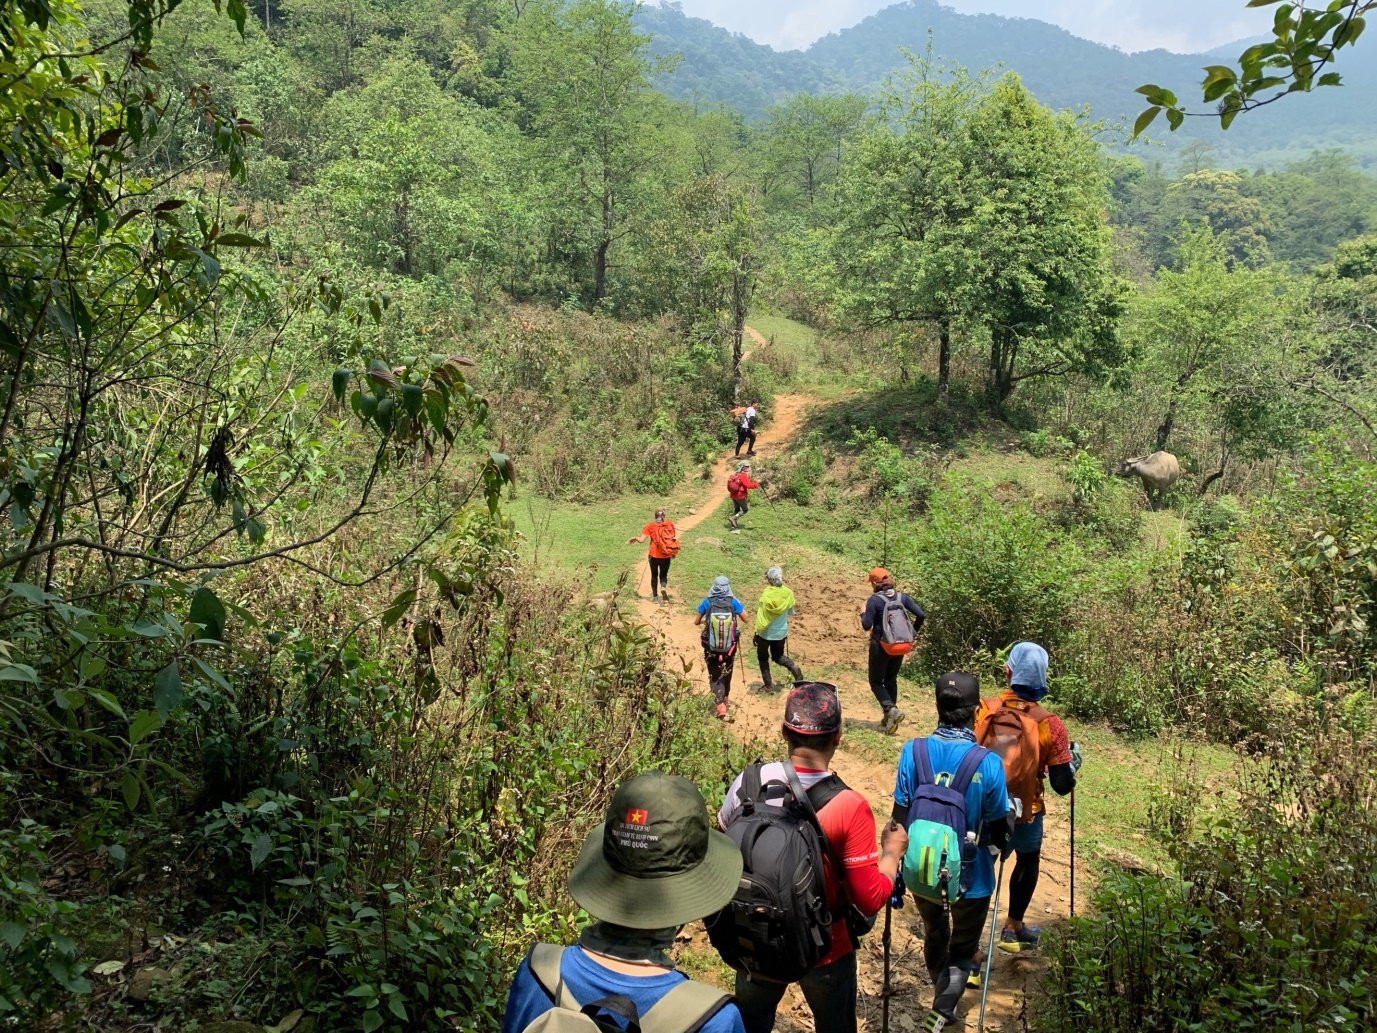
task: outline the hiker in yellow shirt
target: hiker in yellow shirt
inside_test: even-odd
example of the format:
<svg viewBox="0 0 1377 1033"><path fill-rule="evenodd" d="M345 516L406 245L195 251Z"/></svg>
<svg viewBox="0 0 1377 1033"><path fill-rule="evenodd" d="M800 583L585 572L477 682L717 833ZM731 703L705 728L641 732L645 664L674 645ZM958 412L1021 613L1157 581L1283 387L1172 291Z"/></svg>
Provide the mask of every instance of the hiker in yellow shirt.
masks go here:
<svg viewBox="0 0 1377 1033"><path fill-rule="evenodd" d="M754 639L763 685L762 691L774 691L771 670L771 660L787 669L795 681L804 679L801 669L787 654L788 622L795 609L796 599L791 589L784 585L783 572L779 566L771 566L765 574L766 587L760 595Z"/></svg>

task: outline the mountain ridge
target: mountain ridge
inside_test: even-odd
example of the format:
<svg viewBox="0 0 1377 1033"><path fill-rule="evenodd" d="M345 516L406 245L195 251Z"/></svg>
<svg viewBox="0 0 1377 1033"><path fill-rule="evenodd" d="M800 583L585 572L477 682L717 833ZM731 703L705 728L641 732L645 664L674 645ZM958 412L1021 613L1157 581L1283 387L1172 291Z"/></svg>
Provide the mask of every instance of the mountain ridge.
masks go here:
<svg viewBox="0 0 1377 1033"><path fill-rule="evenodd" d="M780 51L685 13L677 3L638 8L637 26L652 37L651 50L658 55L680 54L683 59L656 84L671 96L703 106L726 105L755 122L773 105L796 93L856 92L871 95L905 63L904 49L923 54L931 38L934 57L976 71L995 67L1016 72L1040 101L1056 109L1090 110L1094 118L1127 128L1144 105L1136 87L1152 81L1188 96L1198 83L1203 65L1234 58L1251 41L1243 40L1202 53L1182 55L1161 49L1129 52L1078 37L1067 30L1033 18L959 13L932 0L902 0L844 29L819 38L805 50ZM1338 66L1348 85L1296 96L1250 113L1225 134L1211 118L1192 119L1175 135L1159 130L1153 138L1174 149L1187 142L1206 140L1225 158L1264 165L1281 163L1320 148L1347 149L1364 164L1377 166L1377 130L1364 113L1361 97L1377 88L1377 71L1359 49L1346 54Z"/></svg>

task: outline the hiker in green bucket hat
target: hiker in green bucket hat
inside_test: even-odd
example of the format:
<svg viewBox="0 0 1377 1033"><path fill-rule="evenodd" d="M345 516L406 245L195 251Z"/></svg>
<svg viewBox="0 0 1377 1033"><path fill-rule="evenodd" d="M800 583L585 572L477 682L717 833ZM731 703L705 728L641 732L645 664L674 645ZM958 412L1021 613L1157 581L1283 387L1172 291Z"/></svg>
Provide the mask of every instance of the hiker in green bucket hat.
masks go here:
<svg viewBox="0 0 1377 1033"><path fill-rule="evenodd" d="M588 834L569 879L569 895L595 919L581 933L577 946L537 945L519 967L509 993L501 1033L563 1029L561 1022L590 1007L633 1022L647 1033L663 1026L700 1029L703 1033L744 1033L740 1014L730 995L677 973L670 953L679 927L720 910L734 894L742 873L742 854L725 835L709 827L706 801L691 780L654 770L631 778L615 791L604 821Z"/></svg>

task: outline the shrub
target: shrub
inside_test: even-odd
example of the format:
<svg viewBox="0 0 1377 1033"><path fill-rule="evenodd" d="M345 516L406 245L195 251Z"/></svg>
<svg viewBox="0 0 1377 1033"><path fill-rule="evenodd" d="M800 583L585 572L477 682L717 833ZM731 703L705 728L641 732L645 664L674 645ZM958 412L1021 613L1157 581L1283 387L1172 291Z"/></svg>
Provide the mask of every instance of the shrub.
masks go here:
<svg viewBox="0 0 1377 1033"><path fill-rule="evenodd" d="M1033 1012L1036 1033L1189 1029L1201 1033L1292 1030L1353 1031L1371 1029L1377 1017L1377 867L1377 779L1369 762L1374 743L1351 736L1332 723L1302 723L1241 769L1239 808L1194 836L1186 832L1193 822L1176 814L1168 838L1180 878L1119 874L1106 877L1095 894L1093 918L1080 918L1051 942L1051 962L1042 1005Z"/></svg>
<svg viewBox="0 0 1377 1033"><path fill-rule="evenodd" d="M1074 582L1083 560L1075 544L1058 536L1054 528L1026 505L1002 504L996 501L987 482L950 477L931 499L926 519L901 546L896 566L915 596L931 615L919 642L930 669L941 670L961 665L979 650L998 651L1021 639L1033 639L1054 650L1064 641Z"/></svg>

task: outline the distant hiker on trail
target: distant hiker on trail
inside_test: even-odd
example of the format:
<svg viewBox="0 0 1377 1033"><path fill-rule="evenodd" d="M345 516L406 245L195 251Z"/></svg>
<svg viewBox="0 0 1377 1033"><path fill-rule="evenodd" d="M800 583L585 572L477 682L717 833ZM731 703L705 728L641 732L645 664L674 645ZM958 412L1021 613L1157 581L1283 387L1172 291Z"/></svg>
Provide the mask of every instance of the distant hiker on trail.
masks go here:
<svg viewBox="0 0 1377 1033"><path fill-rule="evenodd" d="M679 928L719 909L735 893L742 871L741 853L725 835L709 827L706 802L693 782L654 770L627 780L614 793L604 822L588 834L568 882L569 893L594 919L571 948L538 944L519 967L510 988L501 1033L522 1033L544 1017L540 1030L593 1029L578 1013L587 1006L611 1024L629 1020L644 1033L667 1029L695 1029L707 1033L744 1033L740 1015L729 995L678 973L671 955ZM624 1014L629 1004L635 1015Z"/></svg>
<svg viewBox="0 0 1377 1033"><path fill-rule="evenodd" d="M659 599L662 592L665 602L669 599L667 591L667 577L672 560L679 552L680 546L675 525L666 519L665 509L656 509L653 522L644 526L640 535L628 539L628 544L640 544L648 539L650 543L648 553L652 598Z"/></svg>
<svg viewBox="0 0 1377 1033"><path fill-rule="evenodd" d="M1009 688L999 696L982 702L976 721L977 740L1002 757L1009 794L1022 800L1022 813L1014 829L1011 845L1017 859L1009 884L1009 907L997 946L1012 953L1039 946L1040 928L1026 925L1024 919L1038 881L1045 809L1043 775L1045 771L1054 791L1063 797L1073 791L1081 761L1079 746L1071 743L1063 721L1039 705L1048 692L1047 681L1048 655L1044 647L1032 642L1020 642L1011 649L1005 668Z"/></svg>
<svg viewBox="0 0 1377 1033"><path fill-rule="evenodd" d="M788 693L781 730L789 751L787 761L752 765L731 785L718 816L719 825L738 843L750 838L752 867L743 872L742 886L728 907L707 922L711 941L736 972L735 992L747 1033L771 1033L778 1005L791 982L798 983L811 1010L815 1029L827 1033L856 1033L857 941L890 897L908 839L901 825L887 824L877 852L875 821L868 801L828 771L842 733L841 705L834 686L820 682L799 682ZM767 893L787 914L780 924L755 921L759 893ZM804 861L820 879L800 881L795 861ZM744 807L745 799L770 806Z"/></svg>
<svg viewBox="0 0 1377 1033"><path fill-rule="evenodd" d="M925 1033L938 1033L952 1021L975 963L996 881L990 846L1002 853L1007 852L1012 815L999 756L977 745L973 725L980 699L978 679L966 672L949 672L936 678L937 729L931 736L910 740L901 752L895 787L893 818L906 826L909 836L903 867L904 882L913 895L924 926L924 961L935 988L933 1007L919 1028Z"/></svg>
<svg viewBox="0 0 1377 1033"><path fill-rule="evenodd" d="M795 681L803 680L802 670L787 654L788 622L796 607L795 595L784 583L783 572L779 566L772 566L764 573L767 586L761 593L758 607L754 643L762 679L762 691L773 691L771 660L788 670Z"/></svg>
<svg viewBox="0 0 1377 1033"><path fill-rule="evenodd" d="M743 445L747 446L747 456L754 456L755 450L756 434L755 430L758 418L757 411L757 403L753 402L747 406L735 408L730 411L737 419L737 441L734 455L739 458Z"/></svg>
<svg viewBox="0 0 1377 1033"><path fill-rule="evenodd" d="M739 518L749 513L748 496L750 490L762 488L761 484L751 479L751 463L746 460L737 465L737 471L729 477L727 483L728 494L733 504L733 510L728 519L734 533L740 531Z"/></svg>
<svg viewBox="0 0 1377 1033"><path fill-rule="evenodd" d="M913 649L915 639L925 620L925 611L907 595L896 591L891 574L884 568L876 567L869 572L869 582L874 590L861 614L861 627L870 633L868 676L870 688L883 710L882 729L888 734L893 734L906 715L897 705L897 678L905 655Z"/></svg>
<svg viewBox="0 0 1377 1033"><path fill-rule="evenodd" d="M694 626L704 626L701 638L710 685L715 702L715 714L720 719L726 720L728 710L727 705L739 641L739 618L744 612L744 604L733 595L728 577L718 575L714 580L709 593L698 606Z"/></svg>

